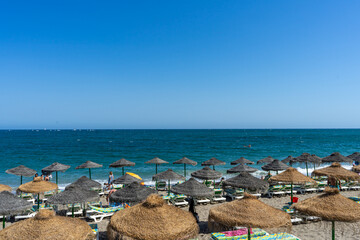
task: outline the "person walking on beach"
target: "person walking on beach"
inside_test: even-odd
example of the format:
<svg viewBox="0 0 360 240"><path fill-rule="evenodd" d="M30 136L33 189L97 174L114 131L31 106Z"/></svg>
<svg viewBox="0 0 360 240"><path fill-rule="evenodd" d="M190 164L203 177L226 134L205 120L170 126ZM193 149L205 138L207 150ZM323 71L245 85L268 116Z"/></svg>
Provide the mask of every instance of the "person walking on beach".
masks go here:
<svg viewBox="0 0 360 240"><path fill-rule="evenodd" d="M108 179L107 188L110 190L112 183L114 180L114 176L112 171L110 171Z"/></svg>

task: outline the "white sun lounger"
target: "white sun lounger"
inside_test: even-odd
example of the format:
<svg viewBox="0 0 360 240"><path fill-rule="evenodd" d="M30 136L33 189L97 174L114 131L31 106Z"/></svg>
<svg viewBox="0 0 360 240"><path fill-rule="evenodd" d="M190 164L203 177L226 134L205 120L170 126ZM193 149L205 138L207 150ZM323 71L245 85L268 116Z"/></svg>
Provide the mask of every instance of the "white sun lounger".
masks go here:
<svg viewBox="0 0 360 240"><path fill-rule="evenodd" d="M89 214L88 212L87 217L97 223L102 221L104 218L113 216L114 214L114 212L108 213L104 213L96 212L93 214Z"/></svg>
<svg viewBox="0 0 360 240"><path fill-rule="evenodd" d="M199 198L201 199L196 199L196 202L199 204L206 204L210 203L210 200L206 198Z"/></svg>
<svg viewBox="0 0 360 240"><path fill-rule="evenodd" d="M26 219L30 218L35 217L36 213L37 212L30 212L27 214L19 215L15 216L15 220L19 220Z"/></svg>
<svg viewBox="0 0 360 240"><path fill-rule="evenodd" d="M299 224L303 222L303 219L296 217L297 218L292 218L291 221L292 224Z"/></svg>

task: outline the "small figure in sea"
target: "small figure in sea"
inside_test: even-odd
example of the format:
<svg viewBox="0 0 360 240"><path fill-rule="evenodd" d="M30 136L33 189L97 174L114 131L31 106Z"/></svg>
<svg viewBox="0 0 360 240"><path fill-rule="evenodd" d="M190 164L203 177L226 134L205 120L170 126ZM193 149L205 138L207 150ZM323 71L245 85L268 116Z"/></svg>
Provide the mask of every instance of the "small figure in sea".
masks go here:
<svg viewBox="0 0 360 240"><path fill-rule="evenodd" d="M246 148L251 148L251 144L247 145L243 146Z"/></svg>

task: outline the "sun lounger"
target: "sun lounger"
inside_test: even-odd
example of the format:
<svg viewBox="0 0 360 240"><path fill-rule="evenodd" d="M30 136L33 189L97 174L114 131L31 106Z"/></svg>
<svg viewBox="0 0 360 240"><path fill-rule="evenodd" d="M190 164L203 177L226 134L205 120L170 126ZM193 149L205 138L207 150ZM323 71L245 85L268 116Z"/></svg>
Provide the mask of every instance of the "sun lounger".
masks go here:
<svg viewBox="0 0 360 240"><path fill-rule="evenodd" d="M195 202L198 204L202 204L206 205L206 204L210 203L210 199L204 197L202 198L194 198Z"/></svg>
<svg viewBox="0 0 360 240"><path fill-rule="evenodd" d="M98 225L96 224L89 224L89 225L91 228L93 232L96 237L94 238L97 240L99 240L99 234Z"/></svg>
<svg viewBox="0 0 360 240"><path fill-rule="evenodd" d="M268 194L266 194L272 197L273 196L279 196L287 194L285 193L287 192L283 191L284 187L283 185L273 185L272 187L271 185L268 191Z"/></svg>
<svg viewBox="0 0 360 240"><path fill-rule="evenodd" d="M248 239L247 230L248 232L247 228L246 228L241 227L236 230L232 231L216 232L211 234L212 239L215 240L227 240ZM256 239L259 237L266 236L268 233L261 229L257 228L251 228L250 231L251 235L251 239Z"/></svg>
<svg viewBox="0 0 360 240"><path fill-rule="evenodd" d="M182 195L175 195L170 201L174 206L183 207L183 206L187 206L188 204L187 200L186 202L185 199L186 198L185 195L181 194Z"/></svg>
<svg viewBox="0 0 360 240"><path fill-rule="evenodd" d="M167 185L165 181L161 181L157 182L157 190L164 191L166 191L166 187Z"/></svg>
<svg viewBox="0 0 360 240"><path fill-rule="evenodd" d="M318 192L324 191L325 187L327 184L327 182L325 181L321 181L316 183L319 184L317 186Z"/></svg>
<svg viewBox="0 0 360 240"><path fill-rule="evenodd" d="M31 209L27 211L23 214L17 215L15 217L15 221L20 220L31 218L35 216L37 212L36 213L35 209Z"/></svg>
<svg viewBox="0 0 360 240"><path fill-rule="evenodd" d="M311 183L307 183L304 185L304 189L306 193L310 193L317 192L318 190L318 189L315 184Z"/></svg>
<svg viewBox="0 0 360 240"><path fill-rule="evenodd" d="M222 189L214 189L214 195L212 199L213 202L223 202L227 200L225 199L227 198L223 197Z"/></svg>
<svg viewBox="0 0 360 240"><path fill-rule="evenodd" d="M276 234L271 234L263 236L262 236L255 238L250 238L253 240L301 240L301 239L291 234L285 233L274 233Z"/></svg>
<svg viewBox="0 0 360 240"><path fill-rule="evenodd" d="M104 208L92 206L90 204L89 207L94 211L92 212L87 212L87 217L97 223L98 222L102 221L105 217L110 217L116 212L124 208L123 206L115 207Z"/></svg>
<svg viewBox="0 0 360 240"><path fill-rule="evenodd" d="M236 199L240 199L243 198L244 192L244 190L239 188L233 189L235 188L226 188L225 191L226 196L230 197L232 200Z"/></svg>

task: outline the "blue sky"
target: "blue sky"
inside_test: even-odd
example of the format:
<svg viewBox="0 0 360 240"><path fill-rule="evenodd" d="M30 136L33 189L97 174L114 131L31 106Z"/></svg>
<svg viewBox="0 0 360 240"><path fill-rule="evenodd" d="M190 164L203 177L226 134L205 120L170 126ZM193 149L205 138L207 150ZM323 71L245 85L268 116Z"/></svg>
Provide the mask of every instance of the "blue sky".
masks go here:
<svg viewBox="0 0 360 240"><path fill-rule="evenodd" d="M50 1L13 1L0 3L0 128L320 128L360 128L359 94L360 82L360 1L242 1L62 1L60 5Z"/></svg>

